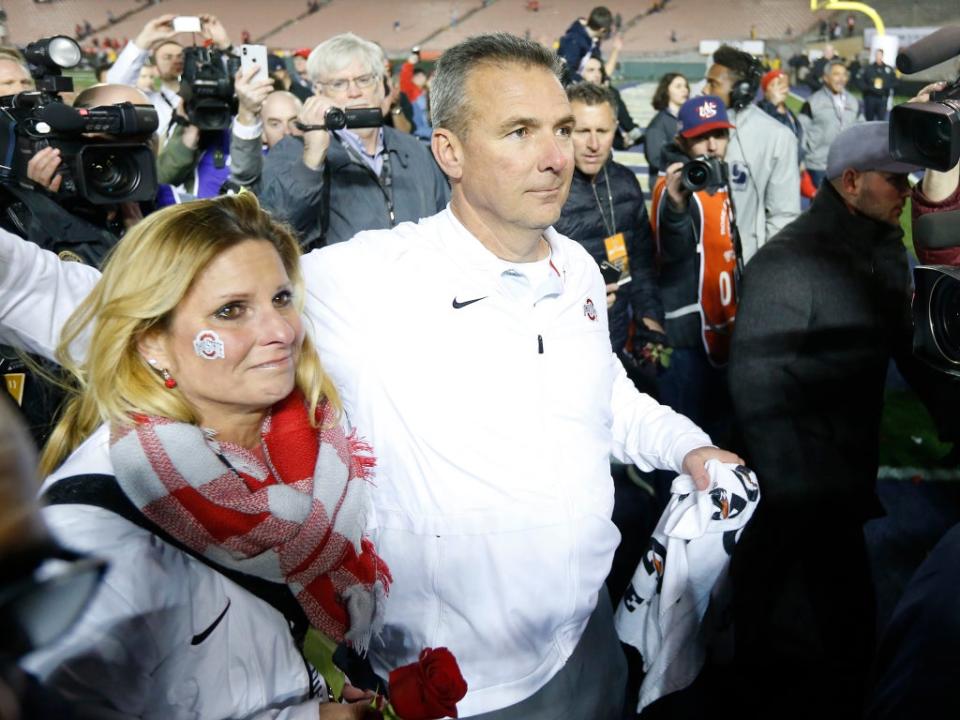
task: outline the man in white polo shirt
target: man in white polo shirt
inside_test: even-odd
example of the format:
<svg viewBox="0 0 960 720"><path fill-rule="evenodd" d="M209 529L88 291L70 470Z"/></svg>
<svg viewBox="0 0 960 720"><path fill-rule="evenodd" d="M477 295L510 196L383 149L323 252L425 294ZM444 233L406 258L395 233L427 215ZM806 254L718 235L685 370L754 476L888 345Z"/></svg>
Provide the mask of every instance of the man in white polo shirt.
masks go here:
<svg viewBox="0 0 960 720"><path fill-rule="evenodd" d="M610 347L605 309L605 286L595 261L576 243L552 230L566 199L573 169L572 114L552 53L538 45L503 33L472 38L447 51L440 61L433 89L433 154L453 186L449 208L418 223L371 231L305 256L306 308L324 364L338 387L348 416L377 453L375 540L394 577L381 638L370 649L375 668L382 673L413 660L423 647L447 646L456 655L470 691L458 706L460 717L601 720L619 718L625 691L625 667L603 583L620 537L611 521L613 486L608 469L610 454L646 469L657 467L689 472L705 487L707 459L740 462L738 457L710 446L710 439L690 421L636 391ZM86 269L76 270L0 235L0 302L0 326L36 352L48 353L68 305L78 303L96 277ZM32 303L23 303L24 284L30 287Z"/></svg>

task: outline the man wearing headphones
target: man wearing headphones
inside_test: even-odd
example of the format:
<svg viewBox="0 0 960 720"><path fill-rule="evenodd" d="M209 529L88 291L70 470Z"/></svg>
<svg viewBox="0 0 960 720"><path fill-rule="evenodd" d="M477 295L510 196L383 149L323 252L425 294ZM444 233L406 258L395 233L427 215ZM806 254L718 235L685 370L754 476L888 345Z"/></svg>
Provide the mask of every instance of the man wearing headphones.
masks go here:
<svg viewBox="0 0 960 720"><path fill-rule="evenodd" d="M729 168L733 205L742 243L743 262L748 262L755 252L770 238L800 214L798 147L796 137L785 127L769 116L753 103L757 94L762 73L759 63L749 54L728 46L721 46L713 55L714 62L707 72L704 94L720 97L730 112L730 120L736 129L732 130L726 157Z"/></svg>

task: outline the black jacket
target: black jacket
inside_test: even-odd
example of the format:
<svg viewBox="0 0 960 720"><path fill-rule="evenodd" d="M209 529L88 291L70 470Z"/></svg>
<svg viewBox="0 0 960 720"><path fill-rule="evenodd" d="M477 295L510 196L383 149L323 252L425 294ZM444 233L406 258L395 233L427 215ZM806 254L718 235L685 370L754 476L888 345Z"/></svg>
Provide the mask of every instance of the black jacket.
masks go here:
<svg viewBox="0 0 960 720"><path fill-rule="evenodd" d="M632 171L610 159L604 167L609 182L610 196L603 170L595 176L595 181L575 169L570 194L560 217L554 227L557 231L580 243L599 263L608 258L604 241L614 230L624 233L632 280L617 293L617 299L609 314L609 322L612 345L615 350L621 350L626 342L631 309L634 318L648 317L663 322L663 312L654 266L652 233L642 191ZM611 222L610 203L612 197L615 224Z"/></svg>
<svg viewBox="0 0 960 720"><path fill-rule="evenodd" d="M874 490L878 467L879 433L888 360L894 358L906 378L930 405L944 401L956 388L953 382L922 367L912 356L911 283L901 229L849 211L832 185L824 183L808 210L760 249L745 269L729 367L729 382L736 418L745 442L748 461L763 482L766 509L794 510L801 506L839 514L856 523L881 512Z"/></svg>

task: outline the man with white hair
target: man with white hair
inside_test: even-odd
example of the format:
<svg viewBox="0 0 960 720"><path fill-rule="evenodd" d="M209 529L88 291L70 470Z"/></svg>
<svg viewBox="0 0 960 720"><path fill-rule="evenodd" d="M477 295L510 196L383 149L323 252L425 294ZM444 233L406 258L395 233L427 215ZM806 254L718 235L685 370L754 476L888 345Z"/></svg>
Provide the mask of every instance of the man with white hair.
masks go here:
<svg viewBox="0 0 960 720"><path fill-rule="evenodd" d="M416 221L444 209L449 198L449 185L426 148L416 138L387 127L332 130L318 129L305 132L302 138L290 135L279 141L266 158L263 171L261 203L289 223L299 232L305 247L345 241L361 230L390 228L404 221ZM318 93L305 102L299 120L307 126L323 126L327 109L379 108L384 100L383 55L380 47L349 32L332 37L314 48L307 62L307 71Z"/></svg>

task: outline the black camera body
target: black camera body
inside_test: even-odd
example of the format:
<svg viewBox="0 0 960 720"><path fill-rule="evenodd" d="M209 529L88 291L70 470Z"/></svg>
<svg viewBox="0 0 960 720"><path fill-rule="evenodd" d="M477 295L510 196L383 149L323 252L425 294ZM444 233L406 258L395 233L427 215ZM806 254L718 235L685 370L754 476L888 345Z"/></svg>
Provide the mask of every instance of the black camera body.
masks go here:
<svg viewBox="0 0 960 720"><path fill-rule="evenodd" d="M154 132L158 125L156 110L151 106L138 106L128 103L85 109L72 108L61 101L58 93L72 90L72 79L59 76L59 68L33 66L39 90L0 97L0 184L17 184L30 190L34 187L27 174L27 164L38 151L46 147L60 149L62 183L56 197L63 199L78 199L95 205L134 201L149 201L155 197L157 189L156 163L152 151L142 139Z"/></svg>
<svg viewBox="0 0 960 720"><path fill-rule="evenodd" d="M693 193L704 190L711 196L728 185L728 170L725 161L714 157L702 156L689 161L680 170L682 186Z"/></svg>
<svg viewBox="0 0 960 720"><path fill-rule="evenodd" d="M898 160L944 172L955 166L960 159L960 78L942 90L932 94L930 101L922 103L905 103L892 108L890 126L890 148L892 156Z"/></svg>
<svg viewBox="0 0 960 720"><path fill-rule="evenodd" d="M893 108L890 118L889 144L891 155L897 160L944 172L955 166L960 159L960 77L937 93L932 93L929 102L901 104ZM901 51L896 60L897 69L907 75L922 71L960 54L960 25L945 26Z"/></svg>
<svg viewBox="0 0 960 720"><path fill-rule="evenodd" d="M238 109L238 101L234 89L234 76L240 67L240 58L217 49L192 46L183 49L183 70L181 76L180 94L184 101L184 106L189 122L201 130L222 130L228 128Z"/></svg>
<svg viewBox="0 0 960 720"><path fill-rule="evenodd" d="M355 108L343 109L336 107L329 107L324 114L324 124L320 126L304 124L296 120L295 125L299 130L306 132L316 130L326 130L330 131L344 129L379 127L383 124L383 116L380 108Z"/></svg>
<svg viewBox="0 0 960 720"><path fill-rule="evenodd" d="M932 266L917 266L914 270L915 294L912 308L914 324L913 350L915 355L938 370L960 377L960 268L952 266Z"/></svg>

